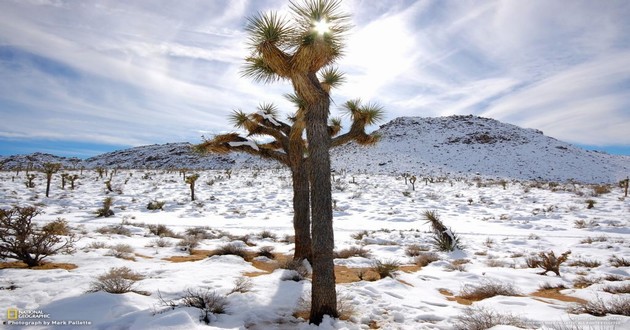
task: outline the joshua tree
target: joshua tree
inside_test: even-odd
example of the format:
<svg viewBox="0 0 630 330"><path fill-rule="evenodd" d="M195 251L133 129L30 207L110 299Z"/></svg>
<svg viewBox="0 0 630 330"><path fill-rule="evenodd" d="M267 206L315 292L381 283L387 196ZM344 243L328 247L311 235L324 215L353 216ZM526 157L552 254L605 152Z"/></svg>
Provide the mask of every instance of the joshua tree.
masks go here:
<svg viewBox="0 0 630 330"><path fill-rule="evenodd" d="M71 186L71 190L74 190L75 188L75 182L79 177L78 175L74 174L72 175L68 175L67 178L70 182Z"/></svg>
<svg viewBox="0 0 630 330"><path fill-rule="evenodd" d="M312 216L312 247L319 252L313 256L312 300L310 318L311 323L320 324L324 315L337 316L334 267L333 260L334 236L332 220L331 168L329 150L331 146L331 139L328 129L328 117L330 105L329 86L318 79L317 74L331 66L342 54L343 36L350 27L349 16L339 12L340 0L304 0L299 4L291 2L289 6L294 18L290 21L282 18L276 13L259 14L250 18L246 29L250 38L249 47L252 51L251 56L246 59L245 75L262 82L273 82L279 80L287 80L291 82L294 90L304 106L303 116L308 141L310 197Z"/></svg>
<svg viewBox="0 0 630 330"><path fill-rule="evenodd" d="M195 201L195 183L198 178L199 178L199 174L195 173L196 174L192 174L186 177L185 182L190 185L191 196L191 200L194 201Z"/></svg>
<svg viewBox="0 0 630 330"><path fill-rule="evenodd" d="M65 189L66 178L67 179L69 175L68 173L63 173L61 174L62 182L62 189Z"/></svg>
<svg viewBox="0 0 630 330"><path fill-rule="evenodd" d="M46 188L46 197L49 197L50 183L51 183L52 175L57 172L61 169L61 164L59 163L44 163L43 166L43 171L46 175L46 181L47 179Z"/></svg>
<svg viewBox="0 0 630 330"><path fill-rule="evenodd" d="M291 171L292 175L295 241L294 260L306 259L312 261L310 224L310 210L309 201L310 193L308 179L308 158L305 153L306 143L303 139L304 122L300 117L304 110L299 110L294 116L289 117L291 125L277 119L277 108L271 104L261 104L256 113L246 114L239 110L234 112L231 119L236 127L244 129L248 132L248 136L242 136L235 133L219 135L197 146L198 150L204 152L225 153L233 151L238 152L243 152L275 160L288 167ZM369 145L378 141L378 136L366 134L365 127L379 120L382 115L382 108L374 104L369 104L362 106L360 100L352 100L345 103L342 107L352 120L352 127L347 133L337 136L341 129L341 119L332 119L329 126L329 132L332 136L336 136L331 142L331 146L338 146L353 140L362 145ZM274 141L263 144L258 144L247 137L256 135L263 135L271 137ZM293 101L299 109L301 104L295 95L288 95L289 99Z"/></svg>

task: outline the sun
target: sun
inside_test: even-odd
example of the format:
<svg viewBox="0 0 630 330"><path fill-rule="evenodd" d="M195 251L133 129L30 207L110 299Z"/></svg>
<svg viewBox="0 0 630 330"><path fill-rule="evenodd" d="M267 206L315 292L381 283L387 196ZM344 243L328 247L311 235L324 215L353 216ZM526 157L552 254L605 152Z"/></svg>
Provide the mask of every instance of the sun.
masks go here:
<svg viewBox="0 0 630 330"><path fill-rule="evenodd" d="M314 23L314 29L318 34L322 35L330 32L330 27L327 21L323 19Z"/></svg>

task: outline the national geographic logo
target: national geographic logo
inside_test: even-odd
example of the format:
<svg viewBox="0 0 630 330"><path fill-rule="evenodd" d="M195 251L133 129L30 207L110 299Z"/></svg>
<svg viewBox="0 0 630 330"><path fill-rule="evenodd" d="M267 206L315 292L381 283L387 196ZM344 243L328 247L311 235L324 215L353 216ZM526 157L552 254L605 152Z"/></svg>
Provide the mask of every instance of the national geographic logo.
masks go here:
<svg viewBox="0 0 630 330"><path fill-rule="evenodd" d="M19 312L17 308L10 308L8 309L7 310L7 320L17 320L19 317Z"/></svg>

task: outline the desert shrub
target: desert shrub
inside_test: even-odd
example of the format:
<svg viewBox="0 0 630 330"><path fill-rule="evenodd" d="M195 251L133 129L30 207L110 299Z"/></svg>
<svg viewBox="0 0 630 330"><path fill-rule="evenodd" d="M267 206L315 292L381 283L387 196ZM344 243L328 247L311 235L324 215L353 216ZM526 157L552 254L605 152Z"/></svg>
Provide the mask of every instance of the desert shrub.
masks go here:
<svg viewBox="0 0 630 330"><path fill-rule="evenodd" d="M113 256L117 258L128 259L133 259L133 256L134 250L130 245L126 244L116 244L110 248L110 250L107 255Z"/></svg>
<svg viewBox="0 0 630 330"><path fill-rule="evenodd" d="M131 231L122 225L109 225L111 226L106 226L98 228L96 231L97 232L104 235L108 235L113 234L118 235L131 236Z"/></svg>
<svg viewBox="0 0 630 330"><path fill-rule="evenodd" d="M153 225L148 225L147 228L151 234L161 237L176 237L179 236L175 234L171 229L166 226L162 224L155 225L151 224Z"/></svg>
<svg viewBox="0 0 630 330"><path fill-rule="evenodd" d="M438 255L436 253L430 252L422 252L414 258L414 260L415 264L421 267L424 267L431 263L440 259Z"/></svg>
<svg viewBox="0 0 630 330"><path fill-rule="evenodd" d="M147 246L150 247L159 247L161 248L168 247L172 246L172 244L169 240L162 237L161 237L151 241Z"/></svg>
<svg viewBox="0 0 630 330"><path fill-rule="evenodd" d="M365 249L362 247L350 247L348 248L334 252L334 258L345 259L352 257L360 257L369 258L371 254L369 250Z"/></svg>
<svg viewBox="0 0 630 330"><path fill-rule="evenodd" d="M545 282L540 285L539 284L539 289L542 290L560 290L567 289L567 287L563 284L552 284L548 282Z"/></svg>
<svg viewBox="0 0 630 330"><path fill-rule="evenodd" d="M186 236L177 243L177 246L186 251L192 252L195 248L199 246L200 240L201 239L196 236L192 236L188 235L190 236Z"/></svg>
<svg viewBox="0 0 630 330"><path fill-rule="evenodd" d="M611 266L614 267L630 267L630 259L621 258L616 256L617 255L612 255L612 257L608 260Z"/></svg>
<svg viewBox="0 0 630 330"><path fill-rule="evenodd" d="M620 275L614 274L607 274L601 279L608 281L625 281L626 279L630 279Z"/></svg>
<svg viewBox="0 0 630 330"><path fill-rule="evenodd" d="M179 300L179 304L174 304L176 306L192 307L200 309L200 320L207 324L211 323L211 317L217 314L225 314L228 304L226 296L220 294L215 291L208 288L201 288L197 289L187 289L184 294ZM169 305L173 307L173 301Z"/></svg>
<svg viewBox="0 0 630 330"><path fill-rule="evenodd" d="M585 201L587 204L587 209L592 209L596 203L596 201L592 199L588 199Z"/></svg>
<svg viewBox="0 0 630 330"><path fill-rule="evenodd" d="M577 260L574 260L567 264L573 267L578 267L595 268L600 266L601 264L602 263L596 260L588 260L581 259Z"/></svg>
<svg viewBox="0 0 630 330"><path fill-rule="evenodd" d="M504 267L508 264L506 262L501 260L495 259L489 259L484 263L489 267Z"/></svg>
<svg viewBox="0 0 630 330"><path fill-rule="evenodd" d="M93 292L102 291L115 294L120 294L130 292L134 292L144 294L144 292L136 290L135 287L136 283L145 278L140 274L136 273L127 267L115 267L110 269L107 273L98 276L96 281L92 282L88 292Z"/></svg>
<svg viewBox="0 0 630 330"><path fill-rule="evenodd" d="M600 225L594 220L586 221L582 219L577 219L579 220L575 220L574 223L575 228L581 229L588 228L598 227Z"/></svg>
<svg viewBox="0 0 630 330"><path fill-rule="evenodd" d="M576 288L580 289L588 287L599 282L599 279L595 278L588 278L584 276L577 276L573 281L573 287Z"/></svg>
<svg viewBox="0 0 630 330"><path fill-rule="evenodd" d="M590 236L580 241L581 244L591 244L594 242L604 242L608 240L608 237L604 235L597 237L590 237Z"/></svg>
<svg viewBox="0 0 630 330"><path fill-rule="evenodd" d="M608 185L597 185L593 186L593 194L594 196L598 196L604 194L610 193L611 191L611 187Z"/></svg>
<svg viewBox="0 0 630 330"><path fill-rule="evenodd" d="M416 244L412 244L408 246L407 246L405 250L405 254L410 257L415 257L420 255L424 252L429 250L428 248L420 246L421 245Z"/></svg>
<svg viewBox="0 0 630 330"><path fill-rule="evenodd" d="M220 238L222 234L216 234L212 232L206 228L198 227L191 227L193 228L188 228L184 231L186 235L199 237L201 239L213 239Z"/></svg>
<svg viewBox="0 0 630 330"><path fill-rule="evenodd" d="M234 280L234 286L231 290L227 295L229 295L235 293L246 293L251 291L253 287L253 283L250 278L244 277L239 277Z"/></svg>
<svg viewBox="0 0 630 330"><path fill-rule="evenodd" d="M285 234L282 239L281 242L289 244L294 244L295 242L295 235L293 235Z"/></svg>
<svg viewBox="0 0 630 330"><path fill-rule="evenodd" d="M9 209L0 209L0 258L7 258L16 259L25 263L29 267L39 266L46 257L71 249L76 241L73 235L63 237L51 231L38 227L32 220L35 216L40 215L40 211L33 207L16 207Z"/></svg>
<svg viewBox="0 0 630 330"><path fill-rule="evenodd" d="M246 260L250 259L248 253L246 249L239 245L230 243L231 244L226 244L221 246L217 249L214 251L213 255L235 255L241 257Z"/></svg>
<svg viewBox="0 0 630 330"><path fill-rule="evenodd" d="M395 273L400 267L400 261L389 259L391 260L374 260L370 269L375 272L379 275L381 279L387 277L394 277Z"/></svg>
<svg viewBox="0 0 630 330"><path fill-rule="evenodd" d="M508 325L520 328L527 328L528 324L522 319L516 316L509 314L501 314L495 311L482 307L469 307L463 310L463 314L459 315L455 319L454 329L459 330L483 330L491 328L497 325Z"/></svg>
<svg viewBox="0 0 630 330"><path fill-rule="evenodd" d="M261 239L265 239L267 238L275 241L277 239L277 235L274 233L268 230L264 230L260 232L259 235Z"/></svg>
<svg viewBox="0 0 630 330"><path fill-rule="evenodd" d="M431 224L433 232L433 238L432 238L434 246L440 251L452 251L462 248L459 237L442 223L436 211L425 211L424 216L427 222Z"/></svg>
<svg viewBox="0 0 630 330"><path fill-rule="evenodd" d="M367 237L371 234L366 230L364 230L354 234L349 235L352 236L350 237L356 240L361 240L365 237Z"/></svg>
<svg viewBox="0 0 630 330"><path fill-rule="evenodd" d="M602 291L614 294L625 293L630 293L630 283L625 283L627 284L617 285L618 286L613 285L609 285L603 288Z"/></svg>
<svg viewBox="0 0 630 330"><path fill-rule="evenodd" d="M511 283L504 283L496 281L487 280L482 283L478 285L469 285L471 284L464 285L460 292L459 297L469 300L473 301L477 301L485 299L496 296L516 296L520 294L518 292Z"/></svg>
<svg viewBox="0 0 630 330"><path fill-rule="evenodd" d="M285 262L280 264L278 268L289 270L289 272L284 273L281 279L286 281L287 280L298 282L303 280L308 277L309 273L309 269L308 269L303 260L296 260L290 259Z"/></svg>
<svg viewBox="0 0 630 330"><path fill-rule="evenodd" d="M623 296L621 297L615 297L606 302L599 298L585 303L572 306L568 309L568 312L574 314L589 314L595 316L605 316L609 314L630 316L630 296Z"/></svg>
<svg viewBox="0 0 630 330"><path fill-rule="evenodd" d="M109 217L114 215L114 213L111 209L111 207L113 203L113 201L112 197L107 197L103 200L102 207L97 210L96 213L97 217Z"/></svg>
<svg viewBox="0 0 630 330"><path fill-rule="evenodd" d="M270 259L275 259L275 255L273 254L274 248L273 246L261 246L256 254L257 256L266 257Z"/></svg>
<svg viewBox="0 0 630 330"><path fill-rule="evenodd" d="M107 243L100 241L95 241L85 246L86 249L102 249L110 247L107 244Z"/></svg>
<svg viewBox="0 0 630 330"><path fill-rule="evenodd" d="M147 204L147 209L150 210L163 210L165 203L164 201L160 201L154 200L156 201L152 201Z"/></svg>
<svg viewBox="0 0 630 330"><path fill-rule="evenodd" d="M48 223L42 227L42 230L51 234L52 235L56 235L67 236L71 235L71 231L67 221L63 219L59 218L58 219Z"/></svg>
<svg viewBox="0 0 630 330"><path fill-rule="evenodd" d="M538 274L543 275L549 272L554 272L558 276L560 276L560 271L559 269L560 265L566 261L571 251L564 252L561 256L557 257L553 251L548 252L540 252L537 257L531 257L526 259L527 266L531 268L542 268L544 271Z"/></svg>

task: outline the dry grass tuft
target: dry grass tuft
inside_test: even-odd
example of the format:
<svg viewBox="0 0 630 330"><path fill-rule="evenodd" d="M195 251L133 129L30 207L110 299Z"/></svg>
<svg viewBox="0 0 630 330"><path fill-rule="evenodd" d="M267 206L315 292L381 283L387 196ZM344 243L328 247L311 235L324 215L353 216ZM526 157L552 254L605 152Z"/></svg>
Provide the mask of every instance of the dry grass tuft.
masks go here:
<svg viewBox="0 0 630 330"><path fill-rule="evenodd" d="M470 307L463 310L463 314L457 316L455 320L454 329L459 330L483 330L491 328L497 325L508 325L520 328L527 328L527 323L522 319L516 316L509 314L501 314L495 311L481 307Z"/></svg>
<svg viewBox="0 0 630 330"><path fill-rule="evenodd" d="M630 316L630 297L626 296L621 297L615 297L605 302L600 298L585 303L572 306L568 309L568 312L574 314L589 314L595 316L605 316L609 314L628 316Z"/></svg>
<svg viewBox="0 0 630 330"><path fill-rule="evenodd" d="M348 248L334 252L334 258L341 259L346 259L352 257L358 257L369 258L371 255L370 251L361 247L350 247Z"/></svg>
<svg viewBox="0 0 630 330"><path fill-rule="evenodd" d="M496 281L486 281L478 285L465 285L461 290L459 296L461 298L472 301L478 301L492 297L501 295L502 296L516 296L520 295L513 285L508 283L503 283Z"/></svg>

